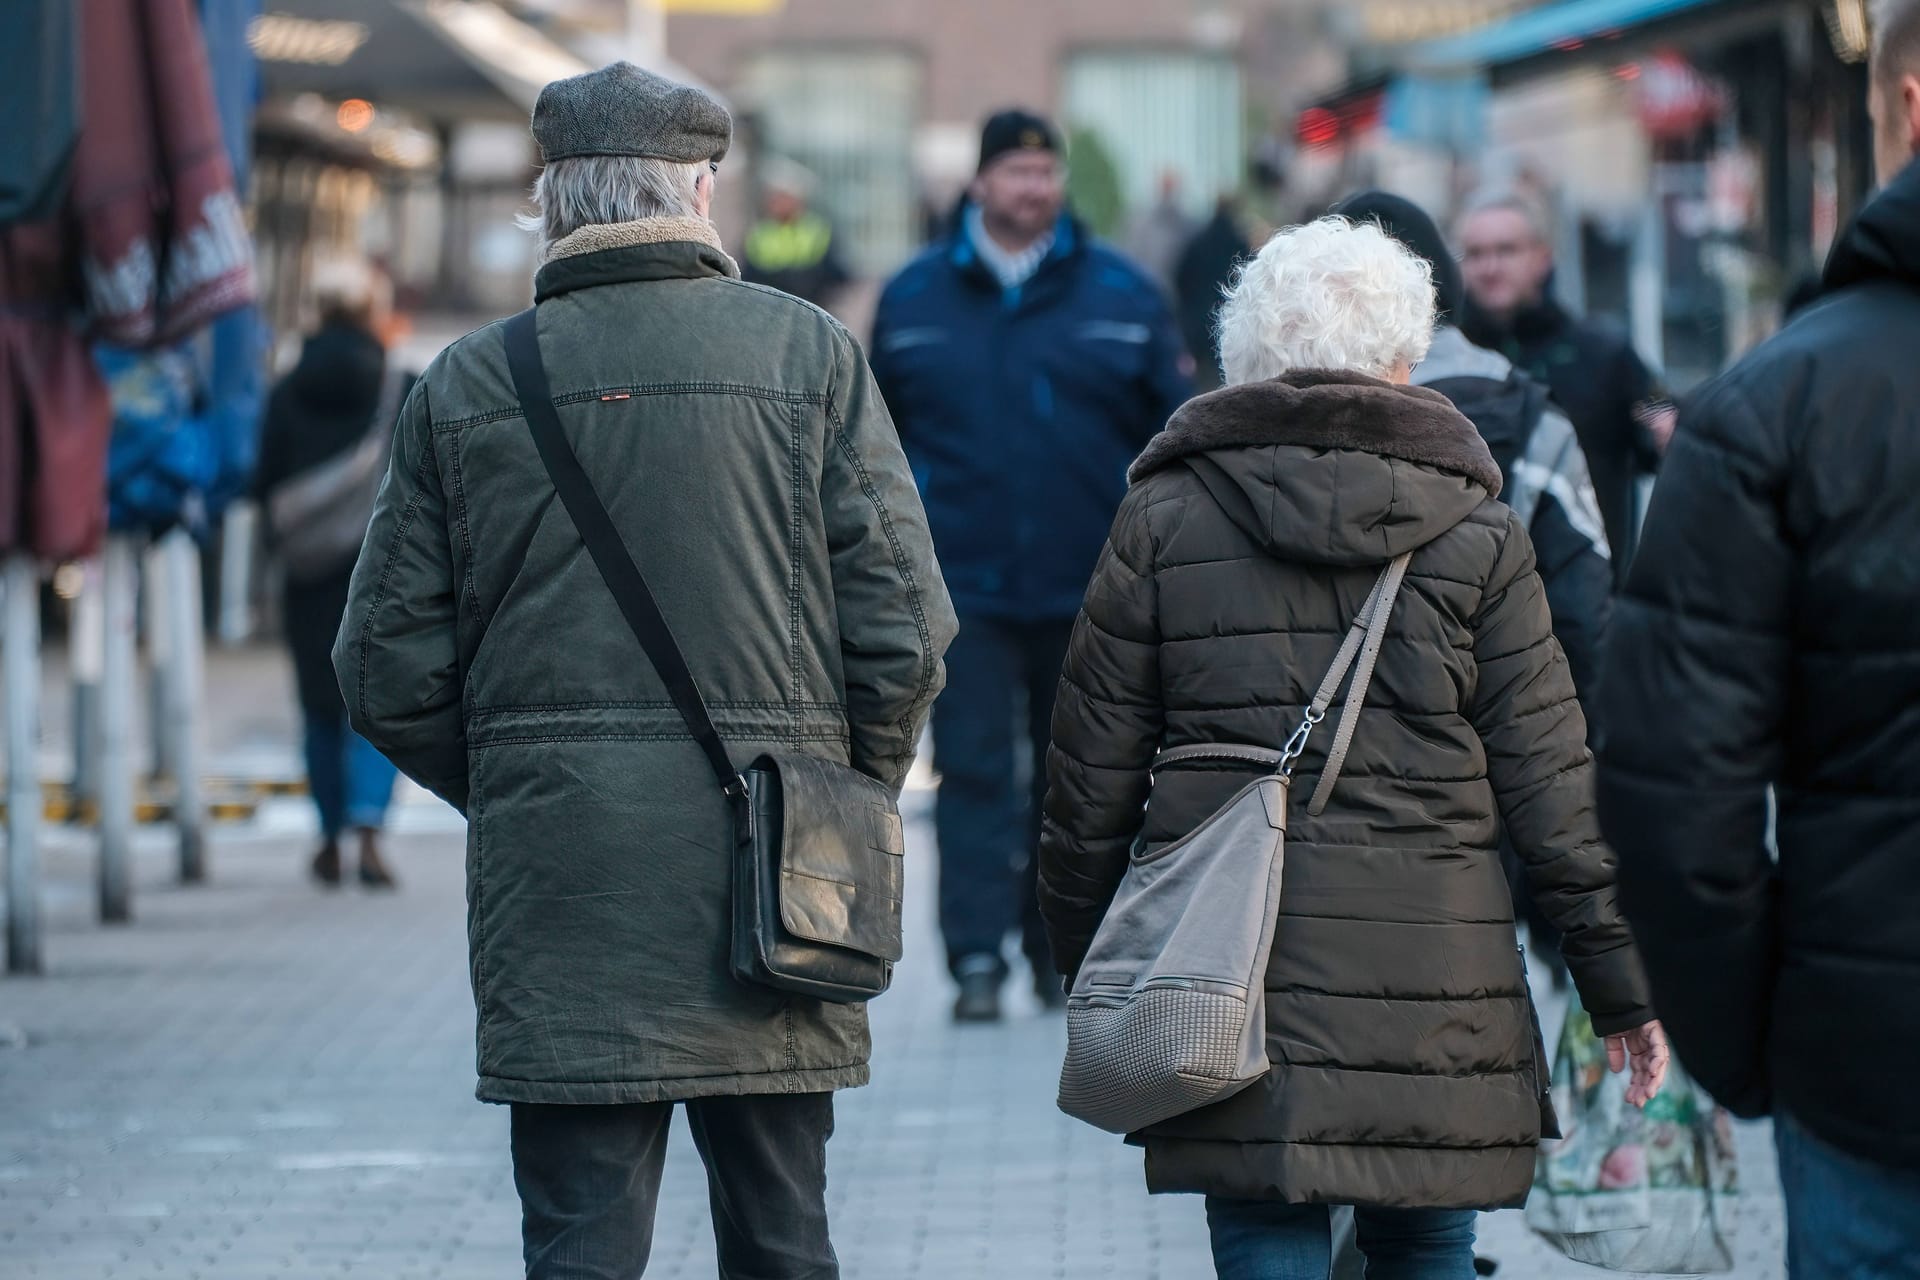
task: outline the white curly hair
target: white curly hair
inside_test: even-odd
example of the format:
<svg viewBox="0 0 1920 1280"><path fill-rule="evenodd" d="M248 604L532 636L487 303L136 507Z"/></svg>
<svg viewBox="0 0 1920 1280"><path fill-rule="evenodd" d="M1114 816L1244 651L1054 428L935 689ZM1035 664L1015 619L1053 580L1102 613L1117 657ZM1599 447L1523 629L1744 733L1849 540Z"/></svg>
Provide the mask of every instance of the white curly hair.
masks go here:
<svg viewBox="0 0 1920 1280"><path fill-rule="evenodd" d="M1228 386L1267 380L1297 369L1331 369L1385 377L1403 363L1411 367L1426 355L1436 322L1431 266L1370 222L1356 224L1343 217L1329 216L1276 233L1240 271L1229 288L1218 321L1220 352Z"/></svg>

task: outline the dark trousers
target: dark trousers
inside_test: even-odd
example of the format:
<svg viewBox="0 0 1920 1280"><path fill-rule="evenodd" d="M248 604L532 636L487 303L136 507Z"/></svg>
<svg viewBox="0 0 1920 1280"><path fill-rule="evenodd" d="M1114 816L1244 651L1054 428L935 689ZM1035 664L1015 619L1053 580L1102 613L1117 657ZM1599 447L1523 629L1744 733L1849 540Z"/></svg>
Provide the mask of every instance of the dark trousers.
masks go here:
<svg viewBox="0 0 1920 1280"><path fill-rule="evenodd" d="M516 1186L522 1202L524 1255L529 1280L638 1280L647 1266L674 1102L625 1105L511 1105L511 1142ZM825 1147L834 1127L831 1093L746 1095L684 1102L692 1136L707 1169L721 1280L837 1280L840 1271L829 1239L825 1200Z"/></svg>
<svg viewBox="0 0 1920 1280"><path fill-rule="evenodd" d="M1025 623L963 616L957 637L946 654L947 686L933 712L934 763L941 775L935 815L940 858L940 920L951 968L977 957L992 957L1004 974L1003 939L1018 926L1023 950L1040 975L1054 971L1037 902L1037 851L1054 698L1073 624L1071 619Z"/></svg>

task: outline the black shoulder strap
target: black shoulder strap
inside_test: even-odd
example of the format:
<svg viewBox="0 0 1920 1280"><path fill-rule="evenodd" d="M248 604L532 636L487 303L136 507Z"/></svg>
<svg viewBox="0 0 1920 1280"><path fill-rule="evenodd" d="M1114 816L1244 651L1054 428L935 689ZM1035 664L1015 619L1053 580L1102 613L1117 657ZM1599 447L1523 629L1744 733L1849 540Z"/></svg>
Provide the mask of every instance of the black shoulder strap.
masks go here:
<svg viewBox="0 0 1920 1280"><path fill-rule="evenodd" d="M538 347L535 310L530 308L508 319L504 332L510 374L541 460L564 507L638 642L666 685L668 693L709 762L723 791L738 800L746 786L714 727L702 695L684 657L654 597L563 432L551 400L550 387Z"/></svg>

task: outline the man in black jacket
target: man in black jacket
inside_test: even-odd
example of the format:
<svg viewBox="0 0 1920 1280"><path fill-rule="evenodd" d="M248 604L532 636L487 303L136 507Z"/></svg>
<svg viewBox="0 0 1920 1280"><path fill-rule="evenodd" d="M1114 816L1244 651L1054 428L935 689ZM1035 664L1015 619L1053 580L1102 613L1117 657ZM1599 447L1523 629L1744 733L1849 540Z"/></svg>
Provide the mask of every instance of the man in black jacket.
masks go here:
<svg viewBox="0 0 1920 1280"><path fill-rule="evenodd" d="M1883 189L1834 248L1820 300L1687 406L1648 519L1642 553L1616 612L1603 675L1607 728L1599 793L1604 827L1620 858L1620 889L1664 1019L1687 1069L1738 1115L1776 1117L1795 1280L1920 1277L1920 810L1920 368L1920 1L1883 5L1871 78Z"/></svg>
<svg viewBox="0 0 1920 1280"><path fill-rule="evenodd" d="M1622 580L1635 547L1638 481L1655 470L1672 428L1673 414L1655 378L1624 335L1612 327L1572 315L1549 294L1554 265L1545 216L1534 202L1517 192L1490 191L1471 198L1457 226L1466 295L1459 322L1463 334L1476 345L1499 352L1548 388L1574 425L1598 495L1618 580Z"/></svg>

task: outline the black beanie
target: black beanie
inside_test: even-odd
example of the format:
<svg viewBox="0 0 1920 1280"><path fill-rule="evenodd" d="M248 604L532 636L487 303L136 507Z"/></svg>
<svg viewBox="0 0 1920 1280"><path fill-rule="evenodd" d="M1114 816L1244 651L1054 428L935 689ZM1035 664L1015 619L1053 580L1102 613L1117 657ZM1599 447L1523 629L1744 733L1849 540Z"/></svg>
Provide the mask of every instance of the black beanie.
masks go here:
<svg viewBox="0 0 1920 1280"><path fill-rule="evenodd" d="M1464 286L1459 266L1433 219L1416 204L1402 197L1378 190L1369 190L1350 196L1335 206L1331 212L1357 223L1372 222L1410 251L1426 260L1432 267L1437 309L1436 321L1440 323L1453 323L1464 299Z"/></svg>
<svg viewBox="0 0 1920 1280"><path fill-rule="evenodd" d="M1059 136L1051 123L1039 115L1020 109L1009 109L997 113L988 118L983 127L977 172L982 171L998 157L1011 151L1036 150L1058 154L1061 150Z"/></svg>

